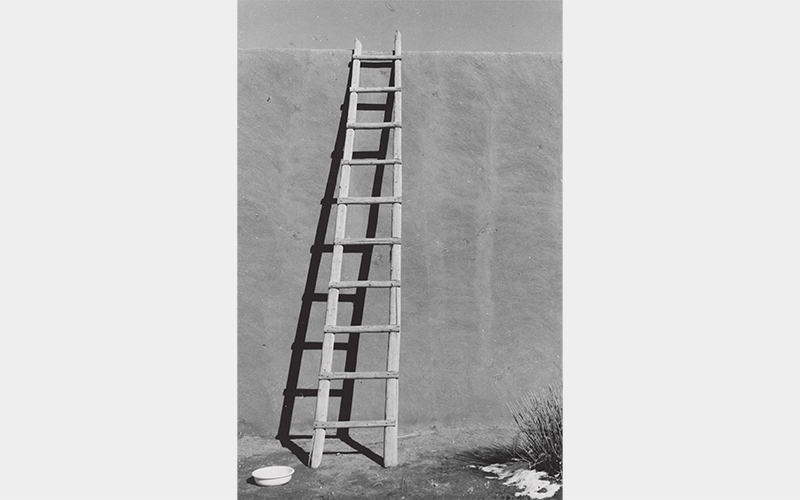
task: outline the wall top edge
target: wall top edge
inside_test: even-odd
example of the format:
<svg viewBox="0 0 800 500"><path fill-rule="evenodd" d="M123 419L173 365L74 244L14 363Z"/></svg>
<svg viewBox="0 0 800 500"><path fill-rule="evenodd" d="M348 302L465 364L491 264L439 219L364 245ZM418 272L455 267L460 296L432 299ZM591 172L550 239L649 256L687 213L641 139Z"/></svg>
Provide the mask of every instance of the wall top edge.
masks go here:
<svg viewBox="0 0 800 500"><path fill-rule="evenodd" d="M417 51L403 50L403 55L414 54L495 54L499 55L504 54L520 54L539 55L562 56L563 52L503 52L481 51ZM286 48L239 48L238 51L243 53L248 52L288 52L301 53L305 52L328 53L345 53L350 54L353 50L345 49L326 49ZM380 48L373 51L366 52L381 52ZM391 50L385 50L386 53Z"/></svg>

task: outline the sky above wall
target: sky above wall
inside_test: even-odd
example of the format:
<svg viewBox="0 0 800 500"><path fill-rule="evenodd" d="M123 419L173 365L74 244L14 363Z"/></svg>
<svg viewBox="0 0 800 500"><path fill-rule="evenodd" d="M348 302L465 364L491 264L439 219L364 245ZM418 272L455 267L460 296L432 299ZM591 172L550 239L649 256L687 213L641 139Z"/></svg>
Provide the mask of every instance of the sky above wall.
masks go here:
<svg viewBox="0 0 800 500"><path fill-rule="evenodd" d="M396 29L403 34L403 50L416 51L562 52L562 4L560 0L238 0L238 36L240 48L352 49L355 38L359 38L367 51L391 50Z"/></svg>

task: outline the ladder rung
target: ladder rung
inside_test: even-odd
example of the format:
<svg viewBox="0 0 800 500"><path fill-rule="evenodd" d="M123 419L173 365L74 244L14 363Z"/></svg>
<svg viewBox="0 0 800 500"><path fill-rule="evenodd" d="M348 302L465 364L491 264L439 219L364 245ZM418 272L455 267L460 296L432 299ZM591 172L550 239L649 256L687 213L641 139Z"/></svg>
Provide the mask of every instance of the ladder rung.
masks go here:
<svg viewBox="0 0 800 500"><path fill-rule="evenodd" d="M373 129L396 128L402 128L401 124L398 122L367 123L352 122L347 124L347 128L354 129Z"/></svg>
<svg viewBox="0 0 800 500"><path fill-rule="evenodd" d="M341 163L343 164L356 165L375 165L396 164L400 164L402 163L400 159L343 159Z"/></svg>
<svg viewBox="0 0 800 500"><path fill-rule="evenodd" d="M316 421L314 424L314 428L319 428L323 429L330 428L355 428L378 427L390 427L396 425L396 421L388 420L375 420L373 421L342 421L322 422Z"/></svg>
<svg viewBox="0 0 800 500"><path fill-rule="evenodd" d="M351 87L349 92L366 93L370 93L393 92L397 92L402 91L400 87L385 86L387 87Z"/></svg>
<svg viewBox="0 0 800 500"><path fill-rule="evenodd" d="M380 61L401 59L401 56L394 55L388 54L357 54L353 56L353 59L368 60L376 60Z"/></svg>
<svg viewBox="0 0 800 500"><path fill-rule="evenodd" d="M369 379L386 379L399 378L399 372L324 372L319 374L319 379L322 380Z"/></svg>
<svg viewBox="0 0 800 500"><path fill-rule="evenodd" d="M401 203L401 197L343 197L338 199L338 204L380 204Z"/></svg>
<svg viewBox="0 0 800 500"><path fill-rule="evenodd" d="M334 239L334 245L388 245L401 244L401 239L396 237L389 237L385 238L344 238L342 239L338 238Z"/></svg>
<svg viewBox="0 0 800 500"><path fill-rule="evenodd" d="M338 281L330 282L329 288L383 288L400 287L400 280L380 281L375 281L371 280L369 281Z"/></svg>
<svg viewBox="0 0 800 500"><path fill-rule="evenodd" d="M324 333L377 333L400 332L400 325L369 325L347 326L326 325L324 328Z"/></svg>

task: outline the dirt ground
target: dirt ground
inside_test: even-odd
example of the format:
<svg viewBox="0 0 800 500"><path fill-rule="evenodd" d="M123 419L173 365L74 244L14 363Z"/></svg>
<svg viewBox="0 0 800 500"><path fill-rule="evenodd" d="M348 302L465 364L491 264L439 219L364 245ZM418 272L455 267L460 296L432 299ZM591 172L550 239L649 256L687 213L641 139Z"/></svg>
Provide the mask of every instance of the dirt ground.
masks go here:
<svg viewBox="0 0 800 500"><path fill-rule="evenodd" d="M369 450L364 452L358 451L335 437L327 439L322 466L314 471L302 463L310 446L310 439L296 439L292 441L298 446L293 451L284 447L275 439L246 436L239 439L238 466L239 500L272 499L352 499L383 498L387 500L414 499L514 499L518 490L471 466L492 463L489 447L511 440L514 434L513 427L442 429L433 427L423 431L400 436L399 449L400 466L386 469L379 465L382 444L379 434L352 436ZM252 470L269 465L287 465L295 468L291 482L281 486L263 487L256 485L251 476ZM561 500L563 489L550 498Z"/></svg>

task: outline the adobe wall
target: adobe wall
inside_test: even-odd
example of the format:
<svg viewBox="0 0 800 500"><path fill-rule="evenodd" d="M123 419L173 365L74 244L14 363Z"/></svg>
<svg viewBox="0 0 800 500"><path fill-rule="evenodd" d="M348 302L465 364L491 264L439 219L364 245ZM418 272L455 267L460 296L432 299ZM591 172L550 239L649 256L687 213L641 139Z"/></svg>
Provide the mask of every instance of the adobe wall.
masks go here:
<svg viewBox="0 0 800 500"><path fill-rule="evenodd" d="M432 425L490 424L511 421L505 404L538 387L561 381L561 56L556 54L408 52L403 58L403 266L400 407L401 434ZM272 437L280 430L307 435L311 432L327 284L330 272L336 178L343 139L342 124L349 73L350 51L248 50L239 55L239 430ZM386 351L385 334L370 334L358 340L340 336L334 369L345 369L345 358L360 370L384 370ZM372 289L363 296L347 291L340 308L340 325L355 320L365 324L384 324L388 316L388 292ZM371 253L346 253L345 276L388 280L388 250L382 246ZM383 381L357 381L353 387L352 419L382 419ZM370 214L368 207L358 207L348 220L348 236L389 235L389 208ZM354 174L351 195L390 194L392 170L360 167ZM385 151L388 137L372 131L358 137L356 151ZM362 117L381 122L385 94L372 95ZM390 70L364 69L365 83L386 84ZM331 397L331 420L340 416L339 396ZM302 389L284 395L286 387Z"/></svg>

